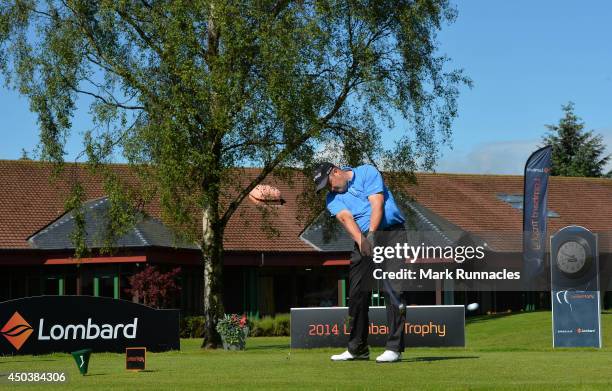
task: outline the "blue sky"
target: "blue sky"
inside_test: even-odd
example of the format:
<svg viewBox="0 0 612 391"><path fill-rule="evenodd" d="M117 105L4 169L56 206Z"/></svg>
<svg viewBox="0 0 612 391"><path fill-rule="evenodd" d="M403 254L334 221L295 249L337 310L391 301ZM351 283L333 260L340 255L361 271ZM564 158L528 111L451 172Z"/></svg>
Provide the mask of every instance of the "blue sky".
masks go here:
<svg viewBox="0 0 612 391"><path fill-rule="evenodd" d="M444 156L437 170L444 172L521 173L526 159L538 144L547 124L556 123L561 116L561 105L571 100L575 103L576 113L583 118L588 128L602 134L612 153L612 47L611 43L612 29L609 18L612 13L612 3L604 1L536 1L515 0L511 1L462 1L457 3L459 15L455 23L438 34L443 51L474 80L474 88L464 90L459 102L459 116L454 125L453 151L445 150Z"/></svg>
<svg viewBox="0 0 612 391"><path fill-rule="evenodd" d="M556 123L562 114L561 105L572 100L575 104L577 114L582 117L588 128L602 134L612 153L612 25L609 20L612 10L612 1L587 1L583 2L563 0L547 1L486 1L466 0L455 3L460 13L455 23L444 28L438 35L441 51L452 59L451 66L463 68L475 83L472 89L463 89L459 102L459 118L454 122L452 149L444 148L442 157L436 170L440 172L465 172L474 173L521 174L525 160L538 144L547 124ZM0 159L17 159L21 154L21 149L33 150L39 140L35 116L30 113L27 100L1 86L0 91ZM68 145L68 158L72 158L81 151L81 132L91 127L87 114L88 102L84 101L73 122L74 130Z"/></svg>

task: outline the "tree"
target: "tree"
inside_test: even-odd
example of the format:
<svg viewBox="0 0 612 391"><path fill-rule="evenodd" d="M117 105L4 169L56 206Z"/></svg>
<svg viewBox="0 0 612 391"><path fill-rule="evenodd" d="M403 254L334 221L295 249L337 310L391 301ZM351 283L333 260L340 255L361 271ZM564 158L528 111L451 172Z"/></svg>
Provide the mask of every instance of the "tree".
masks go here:
<svg viewBox="0 0 612 391"><path fill-rule="evenodd" d="M21 154L21 158L20 156L19 160L32 160L29 156L28 151L23 148L22 147Z"/></svg>
<svg viewBox="0 0 612 391"><path fill-rule="evenodd" d="M27 96L40 125L41 159L56 162L59 173L64 165L64 142L71 129L70 121L80 97L90 100L93 128L84 134L84 153L87 164L104 178L113 208L114 221L133 221L128 217L155 195L161 200L163 220L180 234L198 241L202 249L206 329L203 346L214 347L220 342L214 323L223 316L222 289L223 236L226 225L250 191L270 174L291 181L294 167L311 173L320 144L342 145L344 159L352 164L368 160L381 163L399 176L417 168L432 169L441 143L449 143L452 119L456 116L459 87L472 82L459 70L446 70L447 58L437 54L436 32L457 15L447 0L389 0L359 2L352 0L175 1L165 0L47 0L0 0L0 66L9 84ZM119 154L141 180L139 188L131 188L107 167ZM394 146L384 149L380 133L401 115L409 125L396 131ZM310 193L304 197L304 204L322 206L322 199ZM260 173L251 178L241 169L244 165L261 167Z"/></svg>
<svg viewBox="0 0 612 391"><path fill-rule="evenodd" d="M574 104L570 102L562 107L564 114L557 125L545 125L550 130L542 139L543 145L552 145L552 168L551 175L560 176L605 177L603 170L612 155L604 155L605 145L601 135L596 135L591 131L584 131L585 124L574 112ZM606 175L612 178L612 170Z"/></svg>
<svg viewBox="0 0 612 391"><path fill-rule="evenodd" d="M156 308L168 308L174 295L179 292L181 288L176 281L181 271L180 267L175 268L165 273L159 271L156 266L147 265L143 270L129 277L130 287L125 289L126 293L130 294L138 300L143 302L143 304Z"/></svg>

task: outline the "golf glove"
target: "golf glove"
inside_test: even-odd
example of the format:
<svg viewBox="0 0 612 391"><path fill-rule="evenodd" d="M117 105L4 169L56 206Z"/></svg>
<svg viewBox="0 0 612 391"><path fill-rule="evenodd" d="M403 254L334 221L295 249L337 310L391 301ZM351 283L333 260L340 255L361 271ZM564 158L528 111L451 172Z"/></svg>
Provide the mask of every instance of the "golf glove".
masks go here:
<svg viewBox="0 0 612 391"><path fill-rule="evenodd" d="M366 236L362 234L361 237L360 252L362 256L368 256L368 257L372 256L374 243L374 234L373 232L369 232L367 236L366 238Z"/></svg>

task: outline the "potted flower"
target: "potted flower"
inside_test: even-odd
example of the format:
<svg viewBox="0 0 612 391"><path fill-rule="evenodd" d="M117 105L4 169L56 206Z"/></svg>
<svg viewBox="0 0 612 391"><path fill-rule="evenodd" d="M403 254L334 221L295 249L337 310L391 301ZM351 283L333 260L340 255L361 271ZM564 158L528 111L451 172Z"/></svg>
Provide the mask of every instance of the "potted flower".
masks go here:
<svg viewBox="0 0 612 391"><path fill-rule="evenodd" d="M222 339L224 350L244 350L245 348L246 338L248 334L248 328L246 315L240 316L236 314L226 314L223 319L220 319L217 324L216 329L219 333Z"/></svg>

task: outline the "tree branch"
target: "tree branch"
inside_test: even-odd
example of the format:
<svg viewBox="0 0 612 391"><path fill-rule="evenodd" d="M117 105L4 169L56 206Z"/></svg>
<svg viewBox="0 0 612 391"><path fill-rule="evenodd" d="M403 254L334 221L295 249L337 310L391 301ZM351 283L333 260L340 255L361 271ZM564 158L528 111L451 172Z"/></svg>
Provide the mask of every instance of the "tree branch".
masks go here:
<svg viewBox="0 0 612 391"><path fill-rule="evenodd" d="M110 143L110 146L113 148L123 140L126 136L136 125L140 119L142 114L142 112L140 112L129 127L128 127L122 132L121 133L118 138ZM75 158L74 163L76 164L79 158L82 156L86 153L86 149L79 152L79 153Z"/></svg>
<svg viewBox="0 0 612 391"><path fill-rule="evenodd" d="M71 7L63 0L62 0L63 4L73 13L77 20L79 29L83 32L91 46L95 51L98 57L108 64L114 73L128 81L136 88L138 88L141 92L143 94L153 101L158 102L157 97L141 83L125 68L111 60L107 57L99 46L92 31L86 25L83 20L83 16Z"/></svg>
<svg viewBox="0 0 612 391"><path fill-rule="evenodd" d="M241 143L233 144L222 148L222 152L226 152L230 150L252 145L263 146L273 146L284 145L287 143L279 141L265 142L256 142L252 140L248 141L246 141Z"/></svg>
<svg viewBox="0 0 612 391"><path fill-rule="evenodd" d="M342 91L335 101L333 108L324 116L319 118L313 127L292 143L287 143L287 147L283 150L271 161L265 164L257 177L232 200L220 221L221 226L225 226L233 214L244 199L259 183L261 183L274 168L288 157L298 148L315 135L322 129L326 127L329 120L335 116L346 100L351 90L357 83L352 80L355 75L357 68L357 62L355 59L347 71L347 76L344 81Z"/></svg>
<svg viewBox="0 0 612 391"><path fill-rule="evenodd" d="M288 0L278 0L274 5L271 10L272 16L277 17L280 13L283 10L288 6L290 1Z"/></svg>
<svg viewBox="0 0 612 391"><path fill-rule="evenodd" d="M160 59L164 59L164 54L161 48L154 43L141 28L138 24L137 24L123 11L117 10L117 12L120 16L122 20L123 20L135 30L140 38L152 49L160 56Z"/></svg>
<svg viewBox="0 0 612 391"><path fill-rule="evenodd" d="M112 103L103 97L97 94L87 91L76 88L72 86L70 88L75 92L91 96L101 101L105 104L110 106L114 106L120 108L128 110L143 110L146 108L143 106L134 106L126 105L119 103L113 96L112 99L117 103Z"/></svg>

